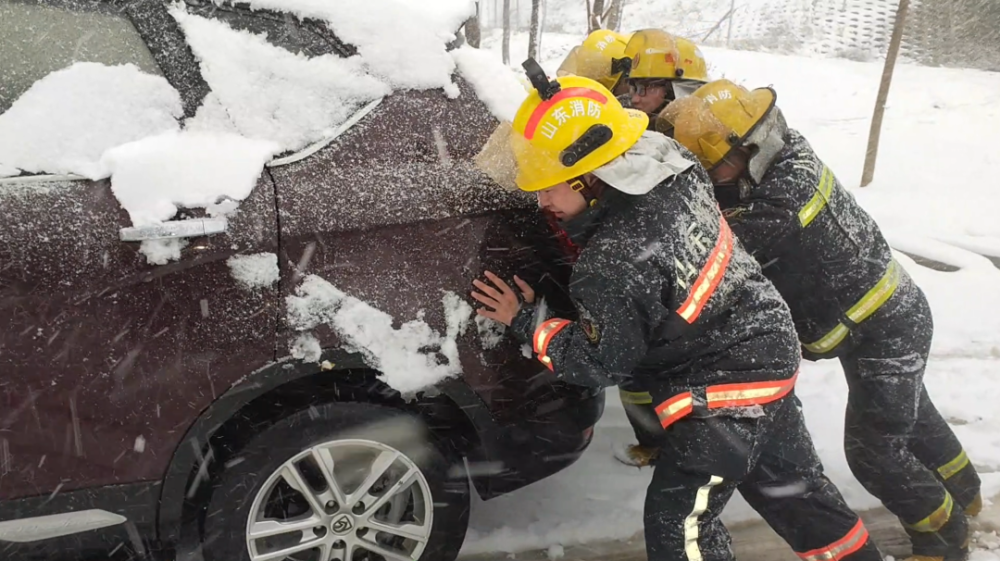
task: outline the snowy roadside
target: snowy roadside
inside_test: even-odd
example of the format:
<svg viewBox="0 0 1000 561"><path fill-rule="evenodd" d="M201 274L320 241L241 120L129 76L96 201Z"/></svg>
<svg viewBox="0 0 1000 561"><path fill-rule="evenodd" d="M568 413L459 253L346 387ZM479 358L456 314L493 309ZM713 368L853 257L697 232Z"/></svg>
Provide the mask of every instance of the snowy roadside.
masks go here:
<svg viewBox="0 0 1000 561"><path fill-rule="evenodd" d="M994 409L1000 395L1000 291L1000 222L994 217L1000 198L990 178L1000 163L1000 155L985 148L1000 140L1000 74L968 70L940 69L903 65L897 69L886 115L875 182L868 188L857 188L881 65L834 59L818 59L706 48L711 73L755 87L773 85L791 126L802 131L843 182L876 219L897 252L897 258L929 296L937 329L925 381L937 407L952 425L983 477L987 497L1000 492L1000 414ZM634 439L614 388L609 393L606 413L595 433L595 441L581 460L565 471L511 495L474 504L470 533L462 553L466 555L566 548L612 540L627 540L641 530L643 499L651 471L626 468L612 459L612 444ZM806 419L826 471L855 510L864 511L880 505L851 475L842 448L846 385L837 361L804 364L797 391L804 404ZM542 64L552 72L578 36L546 34ZM729 525L756 519L756 514L737 496L722 516ZM901 251L946 265L947 272L922 267ZM523 40L513 37L512 67L524 60ZM487 37L486 48L499 51L494 37ZM972 559L995 559L979 551Z"/></svg>
<svg viewBox="0 0 1000 561"><path fill-rule="evenodd" d="M644 540L641 533L627 539L595 542L570 547L556 546L514 554L499 555L495 553L463 556L460 561L499 561L509 559L520 561L547 561L559 559L566 561L646 561ZM760 520L730 525L730 529L735 557L742 561L798 561L798 556L794 554L781 538ZM871 537L879 544L880 549L889 561L902 558L909 554L909 539L893 515L882 508L860 512ZM970 561L1000 561L1000 510L995 496L993 508L983 512L978 521L974 523L975 530L972 541L972 551Z"/></svg>

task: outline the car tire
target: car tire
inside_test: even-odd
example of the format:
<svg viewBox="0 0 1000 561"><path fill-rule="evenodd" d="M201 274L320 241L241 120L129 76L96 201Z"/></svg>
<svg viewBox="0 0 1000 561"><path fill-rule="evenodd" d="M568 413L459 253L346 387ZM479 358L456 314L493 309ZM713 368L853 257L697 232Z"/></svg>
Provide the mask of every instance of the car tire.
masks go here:
<svg viewBox="0 0 1000 561"><path fill-rule="evenodd" d="M213 477L213 488L203 526L203 552L206 561L255 561L269 554L280 555L272 561L394 561L401 559L448 561L456 559L467 529L471 495L464 470L457 469L418 416L388 407L362 403L330 403L300 411L262 430ZM358 490L372 478L372 472L386 468L384 482L380 478L367 493ZM250 531L262 536L275 528L275 520L289 531L250 540ZM283 557L278 552L302 546L313 542L317 546ZM340 489L339 496L327 482L331 474ZM328 467L325 475L319 466L321 461ZM312 500L300 491L308 487ZM351 508L352 496L361 503ZM398 553L400 557L387 556L384 551ZM401 483L400 478L413 480L408 484ZM344 504L332 499L338 495ZM325 511L317 513L316 504Z"/></svg>

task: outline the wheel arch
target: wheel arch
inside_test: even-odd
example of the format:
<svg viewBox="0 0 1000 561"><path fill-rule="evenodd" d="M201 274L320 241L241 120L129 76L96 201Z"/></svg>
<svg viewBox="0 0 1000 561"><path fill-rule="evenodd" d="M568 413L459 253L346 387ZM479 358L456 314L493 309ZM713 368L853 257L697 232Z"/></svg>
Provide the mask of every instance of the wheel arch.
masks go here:
<svg viewBox="0 0 1000 561"><path fill-rule="evenodd" d="M447 436L455 455L478 454L481 448L480 435L491 432L494 420L479 396L461 379L448 379L415 399L405 400L396 392L377 379L376 372L367 365L361 355L341 349L328 349L323 352L319 363L306 363L289 357L267 365L249 375L220 396L191 424L175 450L162 481L157 519L157 536L162 543L180 545L182 539L194 538L198 514L211 487L202 484L210 480L214 468L224 463L226 455L236 451L259 424L270 422L293 410L301 410L313 403L333 401L383 403L410 410L424 418L432 432L439 437ZM229 435L238 435L235 441L226 440Z"/></svg>

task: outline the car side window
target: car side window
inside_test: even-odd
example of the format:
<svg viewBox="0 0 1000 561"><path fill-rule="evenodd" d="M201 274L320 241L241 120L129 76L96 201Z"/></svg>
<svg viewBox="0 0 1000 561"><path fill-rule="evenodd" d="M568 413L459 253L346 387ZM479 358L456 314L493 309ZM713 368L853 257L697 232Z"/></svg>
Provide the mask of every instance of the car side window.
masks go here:
<svg viewBox="0 0 1000 561"><path fill-rule="evenodd" d="M222 21L234 29L245 31L258 35L265 34L269 43L293 53L315 57L329 54L344 57L356 54L355 49L337 39L329 28L317 21L299 19L290 13L280 13L267 10L251 10L241 4L217 4L210 0L187 0L188 10L193 14Z"/></svg>
<svg viewBox="0 0 1000 561"><path fill-rule="evenodd" d="M0 22L3 22L0 39L0 113L7 111L16 100L38 80L54 72L78 62L95 62L111 66L132 63L145 73L162 75L153 57L139 33L127 17L115 11L110 4L86 3L86 10L71 9L70 3L53 2L49 6L15 0L0 0Z"/></svg>

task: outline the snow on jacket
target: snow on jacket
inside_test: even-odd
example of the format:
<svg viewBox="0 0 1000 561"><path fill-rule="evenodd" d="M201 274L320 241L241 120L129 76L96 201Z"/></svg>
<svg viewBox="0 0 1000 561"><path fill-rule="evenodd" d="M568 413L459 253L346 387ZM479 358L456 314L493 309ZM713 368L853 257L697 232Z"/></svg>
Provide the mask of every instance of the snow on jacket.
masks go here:
<svg viewBox="0 0 1000 561"><path fill-rule="evenodd" d="M511 331L523 341L531 343L539 359L560 377L575 384L607 387L636 375L657 401L693 391L703 405L707 386L737 383L783 381L784 395L789 391L800 357L789 310L753 258L738 246L713 197L709 178L690 153L664 135L647 132L629 152L594 173L609 185L595 206L563 225L581 250L570 279L570 292L580 316L577 322L547 316L544 303L524 307L514 320Z"/></svg>
<svg viewBox="0 0 1000 561"><path fill-rule="evenodd" d="M784 146L757 186L743 185L741 194L735 186L716 187L716 195L737 238L762 266L764 274L771 280L790 307L807 358L833 357L848 346L840 345L850 329L873 313L895 291L916 288L906 280L905 271L893 261L890 248L874 221L842 186L827 166L820 160L803 136L788 128L783 135Z"/></svg>

